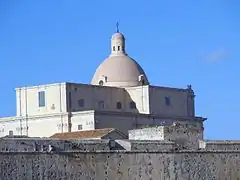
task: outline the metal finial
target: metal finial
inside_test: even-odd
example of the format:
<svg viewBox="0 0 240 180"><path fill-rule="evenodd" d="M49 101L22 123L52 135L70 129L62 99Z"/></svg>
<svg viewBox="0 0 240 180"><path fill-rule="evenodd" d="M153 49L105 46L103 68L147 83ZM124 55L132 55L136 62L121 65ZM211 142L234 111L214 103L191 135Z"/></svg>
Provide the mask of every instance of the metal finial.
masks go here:
<svg viewBox="0 0 240 180"><path fill-rule="evenodd" d="M117 22L116 24L117 34L119 31L119 22Z"/></svg>

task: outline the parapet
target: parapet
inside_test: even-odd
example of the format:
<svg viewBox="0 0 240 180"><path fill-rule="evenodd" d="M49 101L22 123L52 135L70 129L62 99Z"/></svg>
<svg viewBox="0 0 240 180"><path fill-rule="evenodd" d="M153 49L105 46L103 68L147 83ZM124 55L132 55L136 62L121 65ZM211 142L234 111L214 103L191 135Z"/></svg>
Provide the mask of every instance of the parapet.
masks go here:
<svg viewBox="0 0 240 180"><path fill-rule="evenodd" d="M143 152L154 151L160 152L158 151L172 151L176 147L174 142L166 141L148 140L116 140L116 144L117 143L122 146L125 150L130 151L139 151Z"/></svg>
<svg viewBox="0 0 240 180"><path fill-rule="evenodd" d="M218 151L239 151L240 149L240 141L238 140L207 140L203 141L205 140L200 140L199 143L199 149L205 150Z"/></svg>
<svg viewBox="0 0 240 180"><path fill-rule="evenodd" d="M0 142L0 152L63 152L84 151L88 152L103 151L108 151L112 149L115 149L115 141L111 140L79 140L75 139L71 140L66 140L44 139L37 138L37 139L32 138L28 138L10 139L6 138L8 139L1 139Z"/></svg>

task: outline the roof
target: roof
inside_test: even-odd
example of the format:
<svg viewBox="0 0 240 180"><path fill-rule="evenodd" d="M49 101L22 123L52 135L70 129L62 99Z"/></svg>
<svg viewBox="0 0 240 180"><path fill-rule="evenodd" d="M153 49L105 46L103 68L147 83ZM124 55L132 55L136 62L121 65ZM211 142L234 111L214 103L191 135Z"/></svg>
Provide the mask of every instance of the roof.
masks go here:
<svg viewBox="0 0 240 180"><path fill-rule="evenodd" d="M102 76L106 76L107 80L105 85L107 86L126 87L137 86L141 85L141 81L140 83L139 78L142 74L143 75L144 81L144 85L148 85L149 84L145 73L139 64L134 60L128 56L124 55L118 56L110 56L100 64L96 71L94 75L91 83L94 85L98 85L100 80L101 80Z"/></svg>
<svg viewBox="0 0 240 180"><path fill-rule="evenodd" d="M83 131L70 132L62 133L57 133L51 136L50 138L65 139L85 139L96 138L100 138L106 135L111 132L115 131L115 129L113 128L106 128L104 129L99 129Z"/></svg>
<svg viewBox="0 0 240 180"><path fill-rule="evenodd" d="M125 49L125 39L123 35L123 34L119 33L115 33L112 37L111 44L111 51L112 49L110 56L101 63L96 70L91 82L92 85L100 85L118 87L128 87L144 85L148 85L149 83L145 73L141 66L133 59L126 54Z"/></svg>
<svg viewBox="0 0 240 180"><path fill-rule="evenodd" d="M30 138L28 136L22 135L7 135L3 137L1 138Z"/></svg>

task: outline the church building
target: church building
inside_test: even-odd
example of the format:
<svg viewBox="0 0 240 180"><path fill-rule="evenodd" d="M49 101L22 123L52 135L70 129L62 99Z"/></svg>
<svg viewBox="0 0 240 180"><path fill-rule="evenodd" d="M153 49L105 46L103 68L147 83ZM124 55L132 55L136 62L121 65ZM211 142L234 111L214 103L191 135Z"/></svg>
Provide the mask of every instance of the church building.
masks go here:
<svg viewBox="0 0 240 180"><path fill-rule="evenodd" d="M203 123L205 118L195 116L194 93L190 85L183 89L179 88L165 87L151 85L142 67L132 58L127 53L125 46L125 38L123 34L118 31L111 37L111 54L100 64L92 78L91 84L73 83L67 82L16 88L16 116L0 118L0 137L8 135L21 135L33 137L48 137L56 133L70 132L108 128L114 128L126 134L129 130L162 125L167 125L177 121L195 126L199 129L203 129ZM204 136L201 130L200 136Z"/></svg>

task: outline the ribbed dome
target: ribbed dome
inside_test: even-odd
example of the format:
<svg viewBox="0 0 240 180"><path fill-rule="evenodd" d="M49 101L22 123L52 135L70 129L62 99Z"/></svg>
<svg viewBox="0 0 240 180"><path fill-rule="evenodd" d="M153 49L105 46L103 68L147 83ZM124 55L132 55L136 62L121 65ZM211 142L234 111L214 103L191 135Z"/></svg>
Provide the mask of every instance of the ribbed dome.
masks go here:
<svg viewBox="0 0 240 180"><path fill-rule="evenodd" d="M112 37L112 52L110 56L105 60L103 62L97 69L92 79L92 80L91 84L96 85L112 86L119 87L129 87L134 86L145 85L149 84L146 75L140 65L134 60L128 56L125 52L125 39L123 35L121 33L117 32Z"/></svg>

